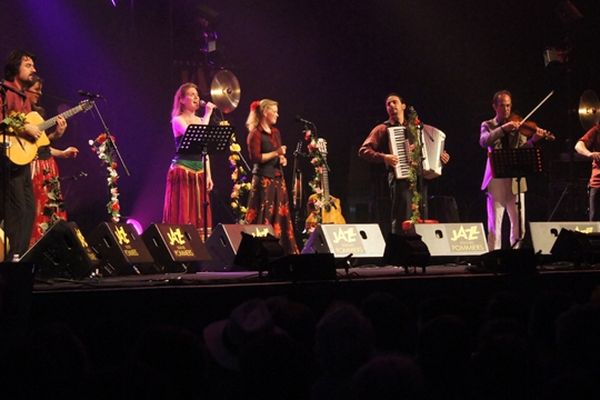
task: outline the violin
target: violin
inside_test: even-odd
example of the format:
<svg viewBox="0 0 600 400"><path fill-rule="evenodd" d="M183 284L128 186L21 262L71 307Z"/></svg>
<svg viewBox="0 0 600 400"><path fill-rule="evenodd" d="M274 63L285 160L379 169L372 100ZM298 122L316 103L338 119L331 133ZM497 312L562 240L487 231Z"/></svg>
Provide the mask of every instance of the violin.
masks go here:
<svg viewBox="0 0 600 400"><path fill-rule="evenodd" d="M542 138L553 142L556 138L551 132L539 127L535 122L529 120L525 120L517 114L511 114L508 121L520 123L518 131L520 134L525 136L529 138L537 133L540 128L543 132Z"/></svg>

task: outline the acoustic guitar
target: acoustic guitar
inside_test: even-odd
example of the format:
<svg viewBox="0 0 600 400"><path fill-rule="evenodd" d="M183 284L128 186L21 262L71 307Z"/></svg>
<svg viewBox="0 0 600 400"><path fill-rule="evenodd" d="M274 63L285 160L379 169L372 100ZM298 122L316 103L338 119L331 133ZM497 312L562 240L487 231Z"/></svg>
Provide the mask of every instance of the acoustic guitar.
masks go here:
<svg viewBox="0 0 600 400"><path fill-rule="evenodd" d="M346 222L342 214L340 200L334 196L330 195L328 171L326 159L327 153L327 144L325 139L319 138L317 141L317 148L325 162L321 177L322 191L321 195L314 193L309 197L307 205L308 212L308 216L305 223L305 227L308 232L313 231L319 222L319 214L321 219L320 223L325 224L345 224Z"/></svg>
<svg viewBox="0 0 600 400"><path fill-rule="evenodd" d="M58 116L61 116L67 119L81 112L87 111L93 107L93 101L88 100L84 100L74 107L45 121L38 112L33 111L27 114L26 119L26 123L36 125L42 133L36 141L32 138L15 135L7 135L8 145L6 151L6 155L12 163L19 165L25 165L33 161L37 154L38 147L50 145L50 141L44 131L56 125Z"/></svg>

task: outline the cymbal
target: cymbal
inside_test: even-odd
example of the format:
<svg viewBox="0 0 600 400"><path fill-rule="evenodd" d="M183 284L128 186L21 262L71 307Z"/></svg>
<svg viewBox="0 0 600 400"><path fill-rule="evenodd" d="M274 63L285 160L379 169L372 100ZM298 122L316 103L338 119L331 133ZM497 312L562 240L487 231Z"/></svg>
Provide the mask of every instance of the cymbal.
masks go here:
<svg viewBox="0 0 600 400"><path fill-rule="evenodd" d="M228 70L223 69L217 72L214 76L211 83L210 91L212 102L216 105L218 109L227 114L235 110L239 104L241 93L239 82L236 76Z"/></svg>
<svg viewBox="0 0 600 400"><path fill-rule="evenodd" d="M578 110L579 118L581 124L584 130L588 130L592 127L600 122L600 101L596 93L592 90L589 89L584 91L580 98L579 106Z"/></svg>

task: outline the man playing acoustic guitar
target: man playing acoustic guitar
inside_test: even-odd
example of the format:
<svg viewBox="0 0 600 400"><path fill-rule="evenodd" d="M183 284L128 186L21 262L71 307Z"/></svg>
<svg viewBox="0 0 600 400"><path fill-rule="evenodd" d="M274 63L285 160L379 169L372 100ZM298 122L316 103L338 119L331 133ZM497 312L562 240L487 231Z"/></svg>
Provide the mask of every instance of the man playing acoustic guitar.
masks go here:
<svg viewBox="0 0 600 400"><path fill-rule="evenodd" d="M0 184L0 218L3 222L6 235L10 241L8 260L14 255L23 255L28 248L35 212L30 167L29 163L22 165L11 163L7 157L11 150L9 146L2 154L2 184ZM33 78L36 72L34 55L28 52L20 50L15 50L9 55L5 64L4 76L5 80L2 85L0 100L0 120L7 131L12 121L20 119L16 113L28 114L32 109L30 100L24 95L23 90ZM16 132L9 132L10 135L18 136L17 145L21 141L37 141L43 134L36 125L25 122ZM63 119L56 122L60 126L65 126L67 122Z"/></svg>

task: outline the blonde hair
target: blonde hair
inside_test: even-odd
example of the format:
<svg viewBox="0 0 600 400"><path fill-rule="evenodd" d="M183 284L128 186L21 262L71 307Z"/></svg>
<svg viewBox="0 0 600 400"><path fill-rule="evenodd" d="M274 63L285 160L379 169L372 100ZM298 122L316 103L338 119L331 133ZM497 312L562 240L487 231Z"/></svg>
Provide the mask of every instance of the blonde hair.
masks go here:
<svg viewBox="0 0 600 400"><path fill-rule="evenodd" d="M199 90L197 85L191 82L188 82L183 84L179 87L175 93L173 101L173 105L171 113L171 117L172 119L180 115L183 111L182 107L181 100L186 94L189 89L193 88L197 90L199 95Z"/></svg>
<svg viewBox="0 0 600 400"><path fill-rule="evenodd" d="M263 99L259 101L257 100L252 102L250 106L250 112L246 122L246 126L250 132L258 127L261 121L264 117L265 110L269 107L278 106L278 102L270 99Z"/></svg>

